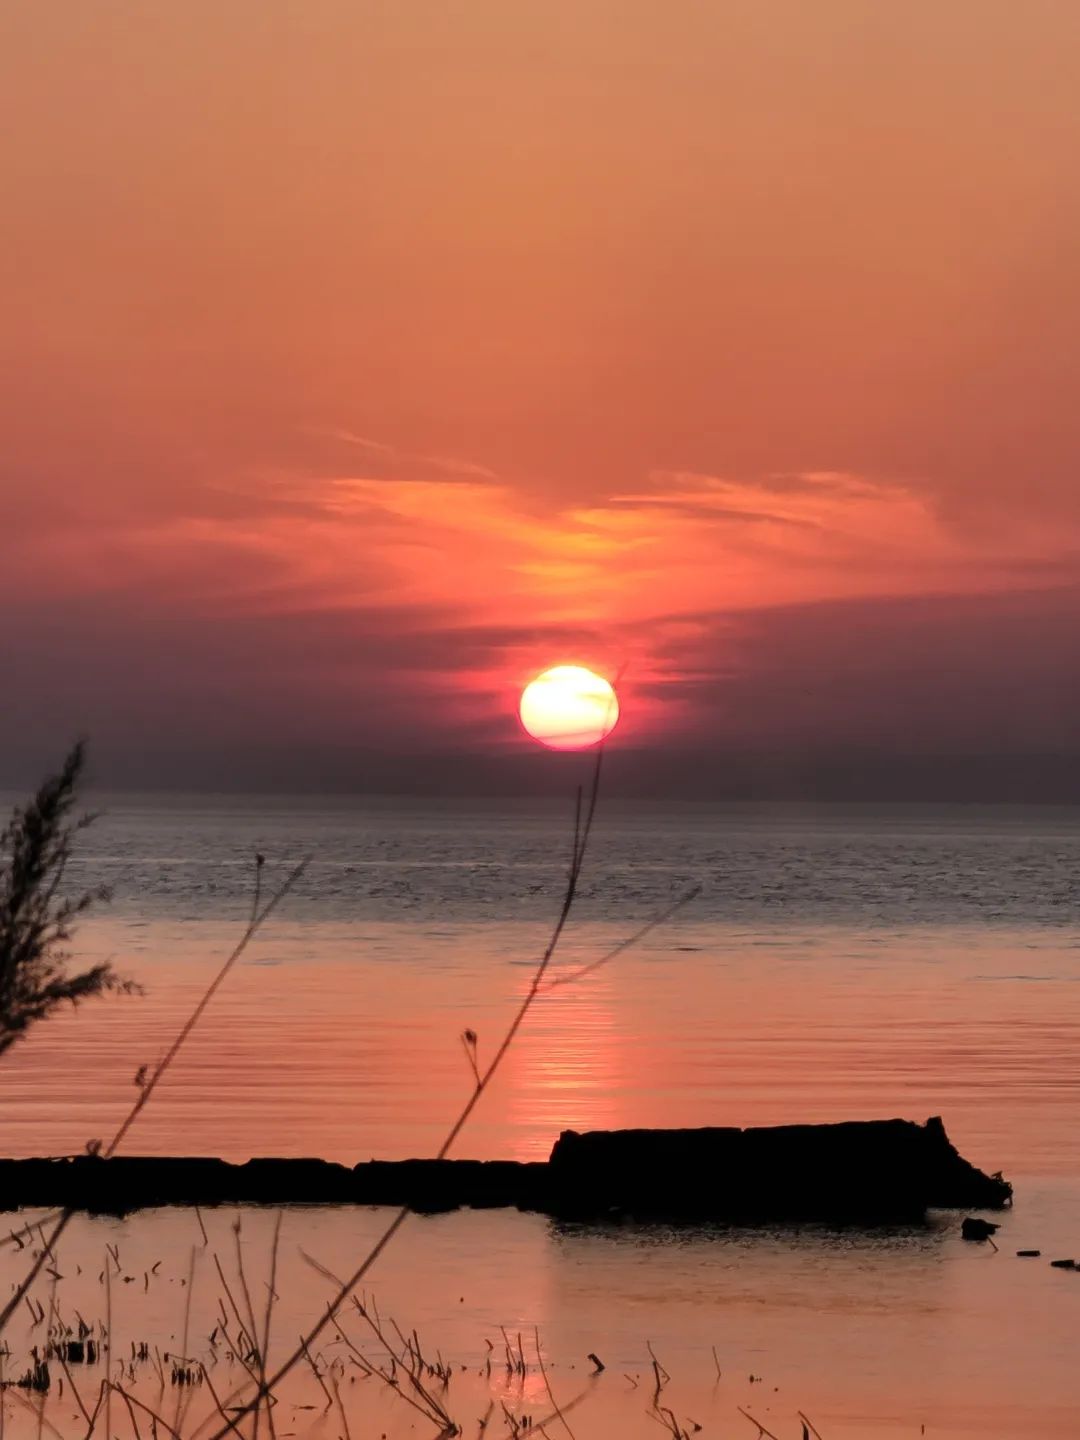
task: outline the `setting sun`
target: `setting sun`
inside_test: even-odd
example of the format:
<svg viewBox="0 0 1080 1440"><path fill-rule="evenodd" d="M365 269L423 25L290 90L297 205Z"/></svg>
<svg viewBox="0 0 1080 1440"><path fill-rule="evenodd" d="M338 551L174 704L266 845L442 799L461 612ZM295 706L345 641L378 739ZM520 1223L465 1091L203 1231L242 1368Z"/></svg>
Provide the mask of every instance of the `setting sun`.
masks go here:
<svg viewBox="0 0 1080 1440"><path fill-rule="evenodd" d="M582 749L597 744L611 733L619 717L619 704L613 687L605 678L582 666L560 665L545 671L527 685L522 693L519 710L522 725L530 736L550 748L562 750Z"/></svg>

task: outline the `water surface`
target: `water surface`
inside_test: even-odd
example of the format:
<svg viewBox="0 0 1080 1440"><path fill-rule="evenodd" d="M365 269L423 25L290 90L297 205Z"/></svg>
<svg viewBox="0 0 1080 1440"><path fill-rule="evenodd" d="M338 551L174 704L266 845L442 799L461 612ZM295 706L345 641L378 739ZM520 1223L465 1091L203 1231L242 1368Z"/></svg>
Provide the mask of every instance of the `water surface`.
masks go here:
<svg viewBox="0 0 1080 1440"><path fill-rule="evenodd" d="M578 1435L658 1433L632 1380L650 1364L645 1339L662 1348L681 1410L716 1433L755 1433L736 1406L774 1417L778 1434L797 1436L799 1407L828 1435L1065 1435L1080 1433L1071 1372L1080 1278L1048 1268L1049 1252L1080 1253L1080 951L1076 931L1080 814L1067 811L618 806L603 807L580 902L555 963L561 975L605 952L693 883L703 894L674 920L597 974L543 995L457 1154L541 1158L564 1126L742 1124L940 1114L963 1153L1018 1183L998 1253L961 1244L952 1218L916 1232L857 1235L575 1230L510 1212L416 1221L378 1269L379 1296L458 1363L475 1368L498 1329L540 1331L552 1365L576 1382L589 1349L610 1365L579 1412ZM6 1154L64 1154L112 1131L131 1099L136 1068L154 1062L247 920L256 852L267 855L266 887L308 851L312 867L237 968L129 1140L130 1153L319 1155L340 1160L432 1154L470 1088L460 1032L470 1026L489 1055L526 987L557 908L570 843L564 806L273 803L115 799L88 837L77 880L114 886L114 905L80 932L79 957L107 956L146 987L143 998L107 1002L51 1021L5 1059L1 1127ZM162 1214L78 1223L68 1248L93 1292L105 1237L132 1256L131 1324L175 1329L175 1294L196 1240L190 1215ZM292 1211L286 1220L289 1327L323 1304L322 1283L296 1257L308 1241L332 1268L344 1267L381 1219L375 1211ZM254 1268L266 1261L269 1217L250 1212L243 1222ZM136 1290L151 1251L174 1280ZM1029 1243L1047 1250L1042 1262L1021 1262L1010 1252ZM208 1267L197 1293L212 1312L216 1292Z"/></svg>

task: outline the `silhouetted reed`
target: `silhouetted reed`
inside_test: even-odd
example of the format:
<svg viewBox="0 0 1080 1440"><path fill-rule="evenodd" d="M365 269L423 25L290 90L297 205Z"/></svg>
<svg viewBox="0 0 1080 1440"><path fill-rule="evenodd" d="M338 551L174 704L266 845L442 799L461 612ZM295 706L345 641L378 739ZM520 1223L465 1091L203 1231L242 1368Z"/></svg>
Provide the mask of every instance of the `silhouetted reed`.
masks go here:
<svg viewBox="0 0 1080 1440"><path fill-rule="evenodd" d="M98 1142L91 1142L87 1149L107 1159L115 1153L201 1018L212 999L255 936L305 871L309 862L309 856L296 865L261 908L255 908L245 930L200 998L170 1046L156 1066L141 1077L137 1097L108 1144L103 1146ZM75 1212L70 1206L60 1213L29 1271L0 1312L0 1335L2 1335L11 1317L44 1267Z"/></svg>
<svg viewBox="0 0 1080 1440"><path fill-rule="evenodd" d="M576 798L573 834L563 899L548 942L542 954L528 988L487 1066L481 1068L476 1052L475 1032L466 1031L463 1038L474 1076L474 1087L436 1154L437 1161L446 1158L502 1064L528 1014L543 989L548 972L574 905L596 815L604 749L598 747L588 794L579 788ZM246 1402L238 1414L251 1413L305 1358L305 1351L311 1350L403 1225L411 1212L408 1205L400 1207L378 1240L329 1301L324 1313L316 1320L291 1353L260 1386L256 1396ZM699 887L692 887L677 901L619 945L566 979L580 978L620 954L695 896ZM208 1440L225 1440L229 1426L215 1431Z"/></svg>
<svg viewBox="0 0 1080 1440"><path fill-rule="evenodd" d="M69 971L70 954L66 948L73 936L73 924L96 904L110 900L109 888L101 886L69 897L61 892L76 836L94 820L92 815L73 816L85 761L85 747L80 741L70 751L58 773L44 781L25 808L16 808L0 836L0 1046L0 1056L32 1027L66 1003L73 1005L108 992L131 993L138 987L118 976L109 962L101 962L75 974Z"/></svg>

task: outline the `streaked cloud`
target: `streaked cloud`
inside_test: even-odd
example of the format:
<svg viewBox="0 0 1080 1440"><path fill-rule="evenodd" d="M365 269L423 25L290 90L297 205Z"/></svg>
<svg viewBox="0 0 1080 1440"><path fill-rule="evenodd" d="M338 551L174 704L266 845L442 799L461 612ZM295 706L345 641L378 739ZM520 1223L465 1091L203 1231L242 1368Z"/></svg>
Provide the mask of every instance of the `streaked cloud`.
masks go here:
<svg viewBox="0 0 1080 1440"><path fill-rule="evenodd" d="M497 474L489 468L471 461L445 456L428 454L402 449L395 445L361 436L343 428L308 427L311 433L360 451L382 464L405 473L398 478L408 478L409 471L418 471L422 474L434 472L453 478L498 480Z"/></svg>
<svg viewBox="0 0 1080 1440"><path fill-rule="evenodd" d="M385 690L443 696L443 718L453 712L480 727L530 673L558 660L581 660L612 672L625 665L642 704L627 706L628 728L645 736L662 723L694 727L705 696L749 666L744 636L755 629L739 617L840 603L1000 595L1058 586L1077 574L1080 536L1061 526L983 527L974 537L915 486L846 473L814 472L741 480L680 471L655 472L642 487L617 492L601 503L559 509L538 505L528 493L503 482L468 477L464 466L455 479L354 474L253 473L226 483L245 501L238 514L185 514L154 524L55 527L13 555L0 584L10 595L44 570L68 600L92 608L137 596L141 612L171 627L188 615L247 634L259 623L264 639L302 617L312 650L324 656L308 677L313 697L350 688L341 668L380 666ZM303 671L303 646L289 660Z"/></svg>

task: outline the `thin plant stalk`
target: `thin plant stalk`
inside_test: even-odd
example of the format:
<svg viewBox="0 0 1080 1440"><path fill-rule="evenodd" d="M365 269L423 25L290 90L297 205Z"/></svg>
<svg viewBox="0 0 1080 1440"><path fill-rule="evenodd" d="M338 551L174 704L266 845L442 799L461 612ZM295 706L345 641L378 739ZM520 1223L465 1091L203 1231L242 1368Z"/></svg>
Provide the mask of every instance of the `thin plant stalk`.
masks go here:
<svg viewBox="0 0 1080 1440"><path fill-rule="evenodd" d="M758 1433L757 1440L780 1440L773 1432L769 1430L754 1416L749 1411L738 1405L736 1408L739 1414L743 1415L747 1420L757 1427Z"/></svg>
<svg viewBox="0 0 1080 1440"><path fill-rule="evenodd" d="M301 1346L304 1357L309 1365L316 1380L322 1389L327 1398L327 1410L331 1407L333 1402L332 1397L324 1382L323 1378L318 1369L315 1362L306 1346L301 1340Z"/></svg>
<svg viewBox="0 0 1080 1440"><path fill-rule="evenodd" d="M576 982L592 974L638 944L642 939L665 923L701 893L702 885L693 885L662 911L643 924L639 929L596 959L565 975L557 975L546 981L541 993L545 993L556 988Z"/></svg>
<svg viewBox="0 0 1080 1440"><path fill-rule="evenodd" d="M491 1060L481 1073L473 1090L435 1156L438 1161L446 1157L496 1074L538 995L572 910L595 816L602 766L603 748L598 748L587 803L583 804L580 789L577 798L571 859L562 903L551 936L534 973L529 987ZM304 1348L310 1349L328 1326L333 1323L342 1305L358 1287L409 1217L410 1209L407 1205L400 1208L365 1257L328 1303L325 1311L311 1327L300 1343L259 1388L256 1396L245 1404L237 1418L252 1412L258 1405L304 1358ZM213 1433L209 1440L224 1440L229 1427L221 1427Z"/></svg>
<svg viewBox="0 0 1080 1440"><path fill-rule="evenodd" d="M110 1388L116 1391L127 1403L143 1410L170 1435L176 1440L182 1440L182 1436L156 1411L142 1401L127 1392L118 1384L110 1381ZM108 1434L104 1440L111 1440Z"/></svg>
<svg viewBox="0 0 1080 1440"><path fill-rule="evenodd" d="M436 1162L445 1159L497 1072L538 996L542 993L547 973L574 905L596 813L602 767L603 747L599 746L587 801L579 787L576 797L574 829L570 863L562 904L550 937L525 994L489 1064L479 1074L473 1090L435 1156ZM334 1321L344 1302L352 1295L408 1218L410 1206L402 1206L351 1276L341 1284L322 1314L297 1347L260 1386L256 1396L245 1404L240 1415L249 1413L305 1358L304 1353ZM604 964L661 922L659 917L641 929L631 940L615 948L599 961ZM695 887L667 910L662 918L666 918L699 893ZM216 1430L208 1440L224 1440L228 1428Z"/></svg>
<svg viewBox="0 0 1080 1440"><path fill-rule="evenodd" d="M165 1055L139 1090L137 1098L108 1145L100 1152L103 1158L110 1158L117 1150L201 1018L210 1002L258 932L301 877L311 860L307 856L289 874L259 912L253 915L241 937L222 965L180 1030ZM61 1213L39 1255L0 1312L0 1335L49 1259L56 1245L76 1212L75 1207L67 1207Z"/></svg>
<svg viewBox="0 0 1080 1440"><path fill-rule="evenodd" d="M104 1351L106 1384L103 1396L104 1404L106 1440L111 1436L111 1371L113 1336L111 1282L110 1255L106 1250L104 1275L106 1298L106 1330Z"/></svg>
<svg viewBox="0 0 1080 1440"><path fill-rule="evenodd" d="M562 1412L554 1395L543 1359L539 1331L537 1326L534 1331L535 1345L538 1365L543 1379L548 1397L554 1414L559 1420L566 1432L570 1440L576 1440L575 1434Z"/></svg>
<svg viewBox="0 0 1080 1440"><path fill-rule="evenodd" d="M200 1360L199 1364L203 1379L209 1390L215 1405L229 1429L239 1435L241 1433L238 1426L232 1420L224 1408L210 1377L209 1371L204 1362Z"/></svg>
<svg viewBox="0 0 1080 1440"><path fill-rule="evenodd" d="M131 1398L124 1389L117 1387L117 1391L126 1404L133 1428L135 1436L135 1440L141 1440L141 1435ZM104 1440L110 1440L107 1435Z"/></svg>
<svg viewBox="0 0 1080 1440"><path fill-rule="evenodd" d="M185 1366L187 1362L190 1330L190 1321L194 1283L196 1256L196 1247L191 1247L186 1290L181 1353ZM186 1387L177 1386L177 1395L172 1429L179 1432L185 1409L185 1397Z"/></svg>
<svg viewBox="0 0 1080 1440"><path fill-rule="evenodd" d="M90 1416L87 1432L83 1440L91 1440L92 1435L109 1386L108 1377L101 1379L98 1395L93 1411Z"/></svg>
<svg viewBox="0 0 1080 1440"><path fill-rule="evenodd" d="M12 1397L32 1414L38 1422L38 1432L43 1427L47 1428L58 1440L69 1440L49 1419L44 1416L42 1408L38 1406L16 1390L11 1390ZM42 1397L43 1402L46 1397Z"/></svg>
<svg viewBox="0 0 1080 1440"><path fill-rule="evenodd" d="M238 1326L237 1339L238 1343L233 1344L233 1350L241 1364L253 1375L251 1368L251 1358L257 1354L258 1346L256 1337L248 1334L232 1291L225 1277L218 1255L215 1251L212 1257L220 1279ZM227 1340L231 1340L224 1320L221 1328ZM242 1354L241 1347L246 1347Z"/></svg>
<svg viewBox="0 0 1080 1440"><path fill-rule="evenodd" d="M276 1217L271 1252L270 1274L261 1341L258 1346L259 1383L261 1389L265 1384L270 1332L275 1293L278 1254L283 1211L279 1210ZM271 1398L267 1397L265 1406L267 1423L272 1440L277 1440ZM253 1428L253 1440L257 1440L258 1416L256 1412ZM241 1276L245 1296L250 1304L246 1282L241 1268ZM237 1226L236 1237L238 1256L240 1252L239 1226Z"/></svg>
<svg viewBox="0 0 1080 1440"><path fill-rule="evenodd" d="M88 1425L92 1427L93 1422L90 1414L80 1394L63 1353L63 1341L56 1345L54 1353L63 1370L80 1411ZM2 1440L3 1432L3 1426L0 1422L0 1440ZM0 1393L2 1393L2 1373L0 1373Z"/></svg>

